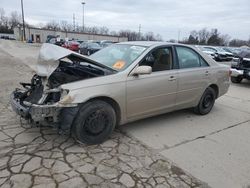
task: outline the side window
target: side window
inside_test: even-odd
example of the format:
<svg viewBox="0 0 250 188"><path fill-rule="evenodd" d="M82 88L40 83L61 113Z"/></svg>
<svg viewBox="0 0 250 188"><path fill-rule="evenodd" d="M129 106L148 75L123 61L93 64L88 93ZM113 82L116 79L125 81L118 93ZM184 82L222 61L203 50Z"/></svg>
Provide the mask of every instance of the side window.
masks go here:
<svg viewBox="0 0 250 188"><path fill-rule="evenodd" d="M176 49L179 62L179 65L180 69L189 68L201 67L208 66L206 62L200 57L200 55L193 50L189 48L177 46Z"/></svg>
<svg viewBox="0 0 250 188"><path fill-rule="evenodd" d="M160 71L171 70L173 66L173 59L172 52L171 48L167 48L167 47L165 48L159 48L154 50L149 53L146 57L140 64L140 66L145 65L150 66L152 67L152 71L155 72Z"/></svg>
<svg viewBox="0 0 250 188"><path fill-rule="evenodd" d="M208 65L200 56L200 63L201 67L207 67Z"/></svg>

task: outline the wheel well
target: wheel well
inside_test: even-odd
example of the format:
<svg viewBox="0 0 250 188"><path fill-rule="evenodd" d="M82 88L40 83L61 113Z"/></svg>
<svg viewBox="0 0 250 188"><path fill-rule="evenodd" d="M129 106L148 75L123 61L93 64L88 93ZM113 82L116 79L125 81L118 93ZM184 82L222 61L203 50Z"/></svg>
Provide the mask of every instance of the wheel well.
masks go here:
<svg viewBox="0 0 250 188"><path fill-rule="evenodd" d="M217 85L215 84L210 85L209 87L213 88L216 93L216 98L218 98L219 93L219 89Z"/></svg>
<svg viewBox="0 0 250 188"><path fill-rule="evenodd" d="M119 104L113 99L108 97L95 97L97 98L93 98L88 101L100 100L104 101L111 105L114 109L116 114L117 120L117 125L119 125L121 118L121 112Z"/></svg>

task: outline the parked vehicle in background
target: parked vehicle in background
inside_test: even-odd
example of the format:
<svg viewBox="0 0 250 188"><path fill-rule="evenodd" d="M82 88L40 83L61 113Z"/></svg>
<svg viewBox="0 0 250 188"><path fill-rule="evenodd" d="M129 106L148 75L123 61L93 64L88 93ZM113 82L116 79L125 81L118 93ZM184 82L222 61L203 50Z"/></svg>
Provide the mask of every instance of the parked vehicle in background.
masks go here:
<svg viewBox="0 0 250 188"><path fill-rule="evenodd" d="M104 48L113 44L115 44L111 41L105 40L101 41L100 40L99 45L103 48Z"/></svg>
<svg viewBox="0 0 250 188"><path fill-rule="evenodd" d="M229 67L217 63L209 57L195 48L185 45L161 42L125 42L112 45L103 49L88 57L53 45L47 44L43 45L39 56L37 72L31 80L31 83L21 83L23 89L15 89L11 95L11 105L15 112L25 118L35 123L52 124L65 131L71 132L74 138L81 142L91 144L97 144L106 141L116 126L137 120L181 109L193 108L195 113L202 115L208 114L212 109L216 99L223 95L228 91L229 85Z"/></svg>
<svg viewBox="0 0 250 188"><path fill-rule="evenodd" d="M62 46L65 42L63 39L57 38L50 38L50 41L49 39L48 43L53 44L58 46Z"/></svg>
<svg viewBox="0 0 250 188"><path fill-rule="evenodd" d="M219 47L204 46L203 48L214 53L215 54L215 58L213 58L217 61L231 61L233 59L234 55L232 53L228 52L227 52L221 48Z"/></svg>
<svg viewBox="0 0 250 188"><path fill-rule="evenodd" d="M243 79L247 79L250 80L250 49L241 49L243 50L239 53L238 54L238 58L234 58L232 63L231 66L231 81L234 83L240 83Z"/></svg>
<svg viewBox="0 0 250 188"><path fill-rule="evenodd" d="M78 52L79 50L79 48L80 44L76 41L65 41L65 43L61 46L63 47L73 51Z"/></svg>
<svg viewBox="0 0 250 188"><path fill-rule="evenodd" d="M17 40L15 38L8 36L4 36L4 35L0 37L1 39L10 40Z"/></svg>
<svg viewBox="0 0 250 188"><path fill-rule="evenodd" d="M195 47L209 56L213 59L215 59L215 52L211 51L213 50L208 50L204 48L201 46L196 45Z"/></svg>
<svg viewBox="0 0 250 188"><path fill-rule="evenodd" d="M87 41L84 40L75 40L80 44Z"/></svg>
<svg viewBox="0 0 250 188"><path fill-rule="evenodd" d="M88 55L88 56L100 50L101 49L103 48L97 43L91 42L86 42L88 43L84 43L80 44L79 49L79 53L84 55Z"/></svg>

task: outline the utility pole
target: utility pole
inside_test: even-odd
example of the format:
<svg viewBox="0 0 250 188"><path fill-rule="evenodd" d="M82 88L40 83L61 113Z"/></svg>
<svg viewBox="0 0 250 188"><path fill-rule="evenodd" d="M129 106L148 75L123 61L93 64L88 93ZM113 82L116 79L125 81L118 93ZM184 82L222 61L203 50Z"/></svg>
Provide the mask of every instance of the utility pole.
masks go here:
<svg viewBox="0 0 250 188"><path fill-rule="evenodd" d="M21 3L22 15L23 29L23 41L26 41L25 26L24 15L23 3L23 0L21 0Z"/></svg>
<svg viewBox="0 0 250 188"><path fill-rule="evenodd" d="M73 12L73 31L75 31L75 14Z"/></svg>
<svg viewBox="0 0 250 188"><path fill-rule="evenodd" d="M141 24L139 24L139 40L141 40Z"/></svg>
<svg viewBox="0 0 250 188"><path fill-rule="evenodd" d="M180 42L180 38L181 30L178 30L178 44Z"/></svg>
<svg viewBox="0 0 250 188"><path fill-rule="evenodd" d="M86 4L83 0L82 5L83 5L83 9L82 22L82 27L84 33L84 28L85 30L84 25L84 5Z"/></svg>

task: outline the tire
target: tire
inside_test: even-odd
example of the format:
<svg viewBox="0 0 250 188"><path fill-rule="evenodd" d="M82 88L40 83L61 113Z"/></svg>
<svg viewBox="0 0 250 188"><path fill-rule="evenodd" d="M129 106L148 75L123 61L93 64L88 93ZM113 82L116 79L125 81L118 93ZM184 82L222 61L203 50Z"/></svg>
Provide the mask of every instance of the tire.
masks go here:
<svg viewBox="0 0 250 188"><path fill-rule="evenodd" d="M216 97L216 93L214 89L210 87L208 87L203 94L198 105L194 108L194 112L197 114L201 115L205 115L209 113L212 109L214 105Z"/></svg>
<svg viewBox="0 0 250 188"><path fill-rule="evenodd" d="M241 82L243 78L238 76L239 77L235 77L231 76L231 82L234 83L241 83Z"/></svg>
<svg viewBox="0 0 250 188"><path fill-rule="evenodd" d="M116 114L112 106L109 104L103 101L99 100L95 100L95 101L88 102L81 106L77 115L73 123L72 130L72 134L75 139L79 142L87 144L99 144L103 142L110 136L114 129L116 124Z"/></svg>

